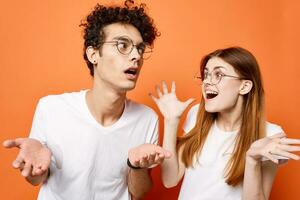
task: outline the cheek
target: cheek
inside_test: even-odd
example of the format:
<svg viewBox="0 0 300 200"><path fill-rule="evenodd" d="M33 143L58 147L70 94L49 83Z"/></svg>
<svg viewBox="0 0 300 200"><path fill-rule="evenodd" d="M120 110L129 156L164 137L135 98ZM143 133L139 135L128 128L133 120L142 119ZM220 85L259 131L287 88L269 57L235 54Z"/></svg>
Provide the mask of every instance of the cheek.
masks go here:
<svg viewBox="0 0 300 200"><path fill-rule="evenodd" d="M99 72L101 76L103 76L108 77L106 78L112 77L112 78L120 75L123 71L123 67L125 62L121 59L116 59L116 57L106 57L106 58L102 60L99 66Z"/></svg>
<svg viewBox="0 0 300 200"><path fill-rule="evenodd" d="M219 91L219 95L218 95L225 105L229 106L233 106L236 102L239 96L239 89L240 85L238 84L227 84L220 87Z"/></svg>

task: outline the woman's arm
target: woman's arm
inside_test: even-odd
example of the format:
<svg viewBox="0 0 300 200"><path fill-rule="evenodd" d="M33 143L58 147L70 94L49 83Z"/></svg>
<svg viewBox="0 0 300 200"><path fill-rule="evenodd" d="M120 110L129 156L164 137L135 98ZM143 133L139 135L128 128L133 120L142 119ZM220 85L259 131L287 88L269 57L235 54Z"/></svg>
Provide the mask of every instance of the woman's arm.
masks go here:
<svg viewBox="0 0 300 200"><path fill-rule="evenodd" d="M271 137L266 137L258 140L253 143L247 152L246 157L246 161L244 178L243 187L243 200L264 200L268 199L270 194L273 182L275 178L279 163L280 163L277 156L285 157L287 159L300 160L299 156L290 152L300 151L300 147L294 145L300 145L300 139L294 139L286 138L286 135L282 133L275 135ZM262 162L262 158L266 158L270 160Z"/></svg>
<svg viewBox="0 0 300 200"><path fill-rule="evenodd" d="M157 105L160 111L164 117L164 128L163 149L170 151L172 155L169 159L164 161L161 165L162 171L162 179L164 186L168 188L176 186L182 177L184 173L185 167L180 158L181 156L182 147L179 151L179 155L177 155L176 146L176 142L178 127L181 116L191 102L193 102L193 99L190 99L185 102L182 102L177 99L175 82L172 82L171 90L169 93L166 83L162 81L162 93L157 85L156 89L158 98L155 97L150 94L153 100Z"/></svg>
<svg viewBox="0 0 300 200"><path fill-rule="evenodd" d="M276 174L278 166L278 165L270 161L261 162L254 159L247 155L246 160L246 164L244 177L243 190L243 200L265 200L269 199L269 197Z"/></svg>
<svg viewBox="0 0 300 200"><path fill-rule="evenodd" d="M162 181L165 187L169 188L172 187L176 186L181 179L183 175L185 170L185 166L181 160L182 146L180 149L178 154L177 155L176 144L177 130L179 122L179 119L175 119L167 120L165 119L164 127L164 131L163 148L171 152L172 156L170 159L164 161L161 166L162 172Z"/></svg>

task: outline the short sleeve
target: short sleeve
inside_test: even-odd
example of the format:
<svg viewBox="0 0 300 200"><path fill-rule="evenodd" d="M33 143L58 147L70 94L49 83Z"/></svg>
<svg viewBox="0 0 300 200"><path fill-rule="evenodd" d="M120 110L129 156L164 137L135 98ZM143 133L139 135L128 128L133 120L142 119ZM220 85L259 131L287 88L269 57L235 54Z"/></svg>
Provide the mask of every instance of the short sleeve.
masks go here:
<svg viewBox="0 0 300 200"><path fill-rule="evenodd" d="M155 115L151 121L150 124L146 141L146 143L156 144L157 146L158 142L158 117Z"/></svg>
<svg viewBox="0 0 300 200"><path fill-rule="evenodd" d="M44 109L45 111L43 100L42 102L42 99L38 102L33 119L32 125L29 137L32 138L39 140L41 143L46 144L46 125L45 116Z"/></svg>
<svg viewBox="0 0 300 200"><path fill-rule="evenodd" d="M183 130L186 134L187 133L194 128L194 127L196 123L197 115L199 108L199 104L198 104L194 106L189 110L189 111L187 115L186 120L183 126Z"/></svg>
<svg viewBox="0 0 300 200"><path fill-rule="evenodd" d="M269 137L270 137L274 135L279 133L283 133L284 132L282 128L278 125L268 122L266 122L266 136Z"/></svg>

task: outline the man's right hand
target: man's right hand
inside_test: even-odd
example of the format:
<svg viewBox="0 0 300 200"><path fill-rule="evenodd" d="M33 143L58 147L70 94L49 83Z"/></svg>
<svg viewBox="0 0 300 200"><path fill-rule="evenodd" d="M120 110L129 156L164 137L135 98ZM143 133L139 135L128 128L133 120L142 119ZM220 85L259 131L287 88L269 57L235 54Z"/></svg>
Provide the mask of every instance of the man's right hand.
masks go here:
<svg viewBox="0 0 300 200"><path fill-rule="evenodd" d="M3 142L3 146L7 148L12 148L16 147L20 149L17 158L13 161L12 166L16 169L20 169L22 176L26 177L28 179L26 180L40 176L46 177L45 176L46 171L48 174L48 169L50 165L51 159L51 152L45 145L41 144L38 140L29 138L16 138L18 139L11 140L7 140Z"/></svg>

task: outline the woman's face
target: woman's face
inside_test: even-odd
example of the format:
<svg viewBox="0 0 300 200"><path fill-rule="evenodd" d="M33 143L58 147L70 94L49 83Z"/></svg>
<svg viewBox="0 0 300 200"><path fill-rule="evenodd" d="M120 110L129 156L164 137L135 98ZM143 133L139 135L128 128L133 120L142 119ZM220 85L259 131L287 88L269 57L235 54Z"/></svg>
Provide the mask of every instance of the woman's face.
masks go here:
<svg viewBox="0 0 300 200"><path fill-rule="evenodd" d="M242 97L240 94L240 89L243 81L239 79L239 75L237 74L232 66L221 59L217 57L212 57L207 63L204 70L204 77L202 87L202 91L205 102L205 110L210 113L227 112L235 108L239 101L242 101ZM224 75L230 75L228 76L222 76Z"/></svg>

